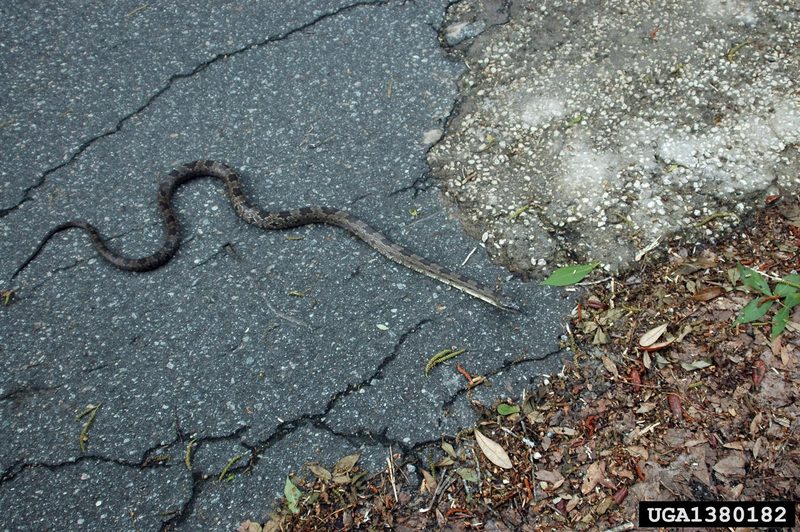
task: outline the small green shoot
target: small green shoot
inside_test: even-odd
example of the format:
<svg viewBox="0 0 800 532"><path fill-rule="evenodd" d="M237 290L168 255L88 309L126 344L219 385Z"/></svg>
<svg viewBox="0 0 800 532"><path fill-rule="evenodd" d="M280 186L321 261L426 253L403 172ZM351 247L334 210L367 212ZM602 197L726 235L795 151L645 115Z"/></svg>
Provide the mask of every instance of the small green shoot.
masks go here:
<svg viewBox="0 0 800 532"><path fill-rule="evenodd" d="M302 494L300 490L291 480L287 475L284 487L284 494L286 498L287 506L292 513L297 514L300 512L299 501Z"/></svg>
<svg viewBox="0 0 800 532"><path fill-rule="evenodd" d="M576 113L570 120L566 122L566 127L569 128L581 123L583 121L584 117L581 113Z"/></svg>
<svg viewBox="0 0 800 532"><path fill-rule="evenodd" d="M436 366L446 361L462 354L467 350L465 349L456 350L450 349L446 349L439 352L429 359L426 365L425 370L425 375L428 376L431 369Z"/></svg>
<svg viewBox="0 0 800 532"><path fill-rule="evenodd" d="M191 471L191 466L192 454L193 448L197 441L197 438L192 438L187 445L185 453L184 462L187 469Z"/></svg>
<svg viewBox="0 0 800 532"><path fill-rule="evenodd" d="M757 271L737 264L737 271L739 279L744 286L760 295L746 304L735 321L736 325L758 321L766 315L777 300L782 306L774 315L771 321L771 339L774 339L784 331L791 314L792 309L800 303L800 274L791 274L777 281L773 291L764 276Z"/></svg>
<svg viewBox="0 0 800 532"><path fill-rule="evenodd" d="M88 432L102 403L97 405L87 405L86 409L75 417L77 421L87 417L79 436L79 447L81 452L85 452L88 439Z"/></svg>
<svg viewBox="0 0 800 532"><path fill-rule="evenodd" d="M14 295L14 290L4 290L0 291L0 296L2 299L3 305L6 306L10 305L13 297Z"/></svg>
<svg viewBox="0 0 800 532"><path fill-rule="evenodd" d="M229 473L232 466L241 459L241 455L236 455L230 459L226 464L218 477L218 481L227 480L232 480L233 476L233 473Z"/></svg>
<svg viewBox="0 0 800 532"><path fill-rule="evenodd" d="M530 204L526 204L516 209L511 213L509 214L508 219L513 220L519 217L519 216L530 208Z"/></svg>
<svg viewBox="0 0 800 532"><path fill-rule="evenodd" d="M508 416L510 415L519 413L520 409L518 405L511 405L504 403L502 403L497 406L497 411L500 415L504 416Z"/></svg>
<svg viewBox="0 0 800 532"><path fill-rule="evenodd" d="M736 44L733 46L726 52L725 57L728 62L733 62L737 53L744 47L753 43L749 38L744 41Z"/></svg>

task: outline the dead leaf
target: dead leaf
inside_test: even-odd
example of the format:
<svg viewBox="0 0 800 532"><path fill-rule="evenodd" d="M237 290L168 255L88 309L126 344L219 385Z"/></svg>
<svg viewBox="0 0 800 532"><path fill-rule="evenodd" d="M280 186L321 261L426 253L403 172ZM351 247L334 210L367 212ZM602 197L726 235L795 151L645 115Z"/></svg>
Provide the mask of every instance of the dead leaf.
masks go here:
<svg viewBox="0 0 800 532"><path fill-rule="evenodd" d="M644 348L652 346L667 330L668 324L665 323L651 329L642 335L639 341L639 345Z"/></svg>
<svg viewBox="0 0 800 532"><path fill-rule="evenodd" d="M501 445L484 435L479 430L475 429L474 433L476 441L481 450L488 460L499 467L506 469L512 469L512 464L508 455Z"/></svg>
<svg viewBox="0 0 800 532"><path fill-rule="evenodd" d="M646 352L644 352L642 358L642 362L645 368L649 370L649 368L650 370L652 365L651 363L651 359L650 355Z"/></svg>
<svg viewBox="0 0 800 532"><path fill-rule="evenodd" d="M448 442L442 442L441 447L447 454L449 457L455 459L456 455L454 447Z"/></svg>
<svg viewBox="0 0 800 532"><path fill-rule="evenodd" d="M694 447L708 442L707 441L706 439L688 439L684 444L685 447L688 448Z"/></svg>
<svg viewBox="0 0 800 532"><path fill-rule="evenodd" d="M743 451L745 447L745 446L744 442L738 441L732 441L734 442L730 442L723 444L724 449L725 448Z"/></svg>
<svg viewBox="0 0 800 532"><path fill-rule="evenodd" d="M429 494L432 494L436 491L437 483L431 473L424 469L421 469L424 479L420 486L420 490L424 489L428 491Z"/></svg>
<svg viewBox="0 0 800 532"><path fill-rule="evenodd" d="M624 486L618 490L613 496L614 501L618 506L622 505L623 501L624 501L628 494L628 488Z"/></svg>
<svg viewBox="0 0 800 532"><path fill-rule="evenodd" d="M317 463L310 463L305 466L311 471L311 472L321 480L330 481L332 478L332 474L326 469Z"/></svg>
<svg viewBox="0 0 800 532"><path fill-rule="evenodd" d="M338 461L334 467L334 474L337 476L345 475L351 471L359 459L360 455L356 453L344 457Z"/></svg>
<svg viewBox="0 0 800 532"><path fill-rule="evenodd" d="M478 483L479 479L477 473L473 468L463 467L456 470L456 473L464 479L464 480L475 483Z"/></svg>
<svg viewBox="0 0 800 532"><path fill-rule="evenodd" d="M682 418L682 406L680 397L677 394L671 393L667 395L668 403L671 411L675 418L680 419Z"/></svg>
<svg viewBox="0 0 800 532"><path fill-rule="evenodd" d="M641 390L641 386L642 382L641 380L641 376L637 368L630 368L628 376L629 380L633 386L633 391L638 392Z"/></svg>
<svg viewBox="0 0 800 532"><path fill-rule="evenodd" d="M687 371L692 371L709 367L713 365L710 361L700 359L694 361L690 363L684 362L679 363L683 369Z"/></svg>
<svg viewBox="0 0 800 532"><path fill-rule="evenodd" d="M583 482L581 486L581 492L585 495L594 489L594 487L604 479L605 473L605 464L604 460L599 462L595 462L589 465Z"/></svg>
<svg viewBox="0 0 800 532"><path fill-rule="evenodd" d="M553 489L556 489L562 485L565 479L558 471L537 470L534 475L536 479L542 481L547 482L551 484Z"/></svg>
<svg viewBox="0 0 800 532"><path fill-rule="evenodd" d="M592 342L593 345L603 345L608 343L608 337L606 333L601 329L603 328L598 327L595 332Z"/></svg>
<svg viewBox="0 0 800 532"><path fill-rule="evenodd" d="M626 450L631 456L641 458L646 461L649 457L649 451L645 447L641 446L637 446L629 446L625 448Z"/></svg>
<svg viewBox="0 0 800 532"><path fill-rule="evenodd" d="M691 299L696 301L705 302L709 301L724 294L724 290L720 287L716 286L710 286L712 287L707 287L696 292L691 296Z"/></svg>
<svg viewBox="0 0 800 532"><path fill-rule="evenodd" d="M737 452L738 453L733 453L720 460L713 466L713 470L722 475L729 477L744 477L745 473L745 461L743 455Z"/></svg>
<svg viewBox="0 0 800 532"><path fill-rule="evenodd" d="M754 460L755 459L757 459L760 453L761 449L763 445L764 439L763 437L758 437L760 438L757 438L753 446L752 452Z"/></svg>
<svg viewBox="0 0 800 532"><path fill-rule="evenodd" d="M655 343L645 347L641 347L643 350L652 352L653 351L657 351L669 346L674 342L674 338L673 340L669 340L661 342Z"/></svg>
<svg viewBox="0 0 800 532"><path fill-rule="evenodd" d="M603 355L601 360L604 366L608 372L612 374L615 378L619 378L618 370L616 364L607 356Z"/></svg>
<svg viewBox="0 0 800 532"><path fill-rule="evenodd" d="M237 532L262 532L262 528L259 523L248 520L242 522L237 529Z"/></svg>
<svg viewBox="0 0 800 532"><path fill-rule="evenodd" d="M751 436L755 436L758 431L760 430L760 426L763 419L763 416L761 412L758 412L754 417L750 424L749 428Z"/></svg>
<svg viewBox="0 0 800 532"><path fill-rule="evenodd" d="M766 368L765 364L763 360L757 360L752 371L753 373L753 381L756 388L760 387L762 381L766 373Z"/></svg>
<svg viewBox="0 0 800 532"><path fill-rule="evenodd" d="M638 414L643 414L647 413L651 411L656 407L656 403L653 403L649 402L647 403L643 403L635 412Z"/></svg>

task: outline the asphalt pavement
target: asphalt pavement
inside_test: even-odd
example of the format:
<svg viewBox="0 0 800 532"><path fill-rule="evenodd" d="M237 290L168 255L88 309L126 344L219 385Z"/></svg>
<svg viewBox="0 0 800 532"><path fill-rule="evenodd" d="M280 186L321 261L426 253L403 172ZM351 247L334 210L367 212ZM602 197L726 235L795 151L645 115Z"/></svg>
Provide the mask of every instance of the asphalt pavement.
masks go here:
<svg viewBox="0 0 800 532"><path fill-rule="evenodd" d="M129 2L4 3L2 8L0 131L0 275L8 278L50 228L74 217L91 221L123 252L138 257L158 248L163 228L154 202L158 182L173 166L200 158L221 160L239 169L252 202L273 210L317 204L345 208L416 252L501 290L523 308L521 313L508 313L397 265L340 229L314 225L286 231L262 231L237 219L218 184L204 179L181 188L175 204L184 229L181 250L167 266L145 275L118 271L98 257L86 236L75 230L57 235L31 265L2 288L14 291L0 313L0 525L1 529L232 529L243 519L264 520L289 473L302 473L311 460L328 466L356 451L367 469L381 470L390 448L414 464L443 436L473 425L471 403L519 395L562 367L559 338L571 301L566 294L513 278L505 269L490 262L480 240L467 237L427 166L426 155L458 105L457 83L465 64L443 50L439 38L446 2L381 1L377 2L147 3ZM467 350L456 359L425 372L428 359L446 347ZM489 381L469 391L455 364Z"/></svg>

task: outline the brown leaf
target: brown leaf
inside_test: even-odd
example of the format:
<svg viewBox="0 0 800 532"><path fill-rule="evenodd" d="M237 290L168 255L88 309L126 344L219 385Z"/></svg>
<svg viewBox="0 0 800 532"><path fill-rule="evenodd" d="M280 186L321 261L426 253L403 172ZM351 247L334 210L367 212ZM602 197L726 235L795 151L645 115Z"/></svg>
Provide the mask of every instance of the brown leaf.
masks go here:
<svg viewBox="0 0 800 532"><path fill-rule="evenodd" d="M423 488L427 490L429 494L433 494L436 491L437 483L431 473L424 469L421 469L424 479L420 487L421 491Z"/></svg>
<svg viewBox="0 0 800 532"><path fill-rule="evenodd" d="M713 467L714 471L720 474L729 477L744 477L745 473L745 461L742 453L733 453L718 461Z"/></svg>
<svg viewBox="0 0 800 532"><path fill-rule="evenodd" d="M655 343L645 347L641 347L643 350L651 352L660 350L671 345L675 339L666 341Z"/></svg>
<svg viewBox="0 0 800 532"><path fill-rule="evenodd" d="M620 489L613 495L614 501L619 507L628 495L628 488L624 486Z"/></svg>
<svg viewBox="0 0 800 532"><path fill-rule="evenodd" d="M753 372L753 381L756 387L756 388L760 387L766 373L766 368L765 364L763 360L757 360L754 365L752 372Z"/></svg>
<svg viewBox="0 0 800 532"><path fill-rule="evenodd" d="M763 414L759 411L754 417L750 424L749 429L752 436L756 435L760 429L760 426L763 418Z"/></svg>
<svg viewBox="0 0 800 532"><path fill-rule="evenodd" d="M649 451L645 447L636 445L632 445L625 448L631 456L641 458L646 461L649 457Z"/></svg>
<svg viewBox="0 0 800 532"><path fill-rule="evenodd" d="M601 301L595 296L590 296L586 301L586 306L592 309L599 310L606 310L609 306Z"/></svg>
<svg viewBox="0 0 800 532"><path fill-rule="evenodd" d="M758 437L760 438L757 438L753 446L752 452L754 460L755 459L757 459L761 451L761 449L763 445L764 439L763 437Z"/></svg>
<svg viewBox="0 0 800 532"><path fill-rule="evenodd" d="M361 456L357 453L346 456L338 461L334 467L334 474L338 476L345 475L351 471Z"/></svg>
<svg viewBox="0 0 800 532"><path fill-rule="evenodd" d="M682 405L680 397L677 394L671 393L667 395L668 404L671 411L675 418L680 419L682 418Z"/></svg>
<svg viewBox="0 0 800 532"><path fill-rule="evenodd" d="M711 300L722 295L724 291L721 287L715 286L711 286L700 290L694 293L691 297L692 300L703 302L706 302Z"/></svg>
<svg viewBox="0 0 800 532"><path fill-rule="evenodd" d="M651 329L642 335L639 341L639 345L642 347L647 347L652 346L666 331L668 326L669 325L665 323Z"/></svg>
<svg viewBox="0 0 800 532"><path fill-rule="evenodd" d="M508 455L501 445L484 435L479 430L475 429L474 431L475 439L484 455L494 464L504 469L512 469L512 464Z"/></svg>
<svg viewBox="0 0 800 532"><path fill-rule="evenodd" d="M566 479L557 471L537 470L534 475L536 479L542 481L547 482L553 485L553 488L558 488Z"/></svg>
<svg viewBox="0 0 800 532"><path fill-rule="evenodd" d="M585 495L594 489L594 487L604 479L605 473L605 464L604 460L599 462L595 462L589 465L583 482L581 486L581 492Z"/></svg>
<svg viewBox="0 0 800 532"><path fill-rule="evenodd" d="M616 378L619 378L619 373L616 364L607 356L603 355L601 358L603 364L606 370L610 373Z"/></svg>
<svg viewBox="0 0 800 532"><path fill-rule="evenodd" d="M237 532L262 532L262 528L259 523L248 520L242 522L237 529Z"/></svg>
<svg viewBox="0 0 800 532"><path fill-rule="evenodd" d="M641 380L641 376L637 368L631 368L629 371L629 379L633 386L633 390L636 392L640 391L642 382Z"/></svg>
<svg viewBox="0 0 800 532"><path fill-rule="evenodd" d="M311 471L311 472L321 480L330 481L332 477L331 473L326 469L317 463L310 463L305 466Z"/></svg>

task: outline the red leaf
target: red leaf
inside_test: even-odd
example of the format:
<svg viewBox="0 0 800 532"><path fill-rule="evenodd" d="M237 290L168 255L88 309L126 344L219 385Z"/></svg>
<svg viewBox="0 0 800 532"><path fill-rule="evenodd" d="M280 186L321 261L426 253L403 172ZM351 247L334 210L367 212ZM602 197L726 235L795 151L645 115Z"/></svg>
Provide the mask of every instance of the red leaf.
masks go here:
<svg viewBox="0 0 800 532"><path fill-rule="evenodd" d="M680 397L677 394L671 393L667 395L669 407L673 415L678 419L682 419L682 405Z"/></svg>
<svg viewBox="0 0 800 532"><path fill-rule="evenodd" d="M761 383L762 382L766 372L765 364L763 360L759 360L755 362L753 370L753 380L756 387L760 387Z"/></svg>
<svg viewBox="0 0 800 532"><path fill-rule="evenodd" d="M644 481L646 479L646 475L643 470L641 466L641 462L637 461L635 465L636 474L640 480L640 481Z"/></svg>
<svg viewBox="0 0 800 532"><path fill-rule="evenodd" d="M624 486L616 492L613 496L615 502L618 506L622 504L622 503L628 495L628 491L627 487Z"/></svg>
<svg viewBox="0 0 800 532"><path fill-rule="evenodd" d="M638 392L641 388L641 382L642 384L641 377L639 371L635 368L631 368L629 372L629 379L633 385L634 391Z"/></svg>
<svg viewBox="0 0 800 532"><path fill-rule="evenodd" d="M723 289L717 286L712 286L700 290L694 293L691 297L692 300L703 302L709 301L715 298L720 296L724 293Z"/></svg>
<svg viewBox="0 0 800 532"><path fill-rule="evenodd" d="M597 416L591 415L584 420L584 424L587 430L588 436L591 437L594 433L596 429L597 421Z"/></svg>
<svg viewBox="0 0 800 532"><path fill-rule="evenodd" d="M561 514L566 515L566 502L563 498L562 500L555 504L554 506Z"/></svg>

